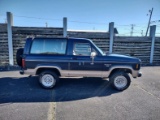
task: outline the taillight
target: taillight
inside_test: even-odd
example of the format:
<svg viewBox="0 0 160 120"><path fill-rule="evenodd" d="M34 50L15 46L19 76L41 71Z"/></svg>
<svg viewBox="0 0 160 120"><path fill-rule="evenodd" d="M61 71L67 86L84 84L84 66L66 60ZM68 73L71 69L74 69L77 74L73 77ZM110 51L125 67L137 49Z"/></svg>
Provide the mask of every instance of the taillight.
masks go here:
<svg viewBox="0 0 160 120"><path fill-rule="evenodd" d="M25 68L25 59L22 59L22 68Z"/></svg>

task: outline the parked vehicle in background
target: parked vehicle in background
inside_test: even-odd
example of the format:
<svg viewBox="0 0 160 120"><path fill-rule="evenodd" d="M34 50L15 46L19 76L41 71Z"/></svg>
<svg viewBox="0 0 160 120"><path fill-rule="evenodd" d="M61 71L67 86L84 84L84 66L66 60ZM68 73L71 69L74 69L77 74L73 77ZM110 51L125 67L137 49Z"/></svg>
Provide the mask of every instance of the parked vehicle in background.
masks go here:
<svg viewBox="0 0 160 120"><path fill-rule="evenodd" d="M130 86L131 80L128 74L131 74L133 78L141 77L140 66L141 60L137 58L122 55L114 54L104 54L102 50L95 45L92 41L88 39L74 38L28 38L25 45L24 49L22 48L17 51L17 64L22 67L20 74L38 75L40 84L45 88L53 88L58 81L59 77L95 77L108 78L113 87L121 91L126 89Z"/></svg>

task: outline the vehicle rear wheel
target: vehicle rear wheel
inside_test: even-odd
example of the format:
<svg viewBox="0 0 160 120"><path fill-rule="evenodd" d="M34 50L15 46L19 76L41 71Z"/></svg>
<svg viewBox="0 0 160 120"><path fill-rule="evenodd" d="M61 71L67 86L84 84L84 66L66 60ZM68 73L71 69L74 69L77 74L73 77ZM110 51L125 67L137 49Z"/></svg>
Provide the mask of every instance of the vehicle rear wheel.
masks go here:
<svg viewBox="0 0 160 120"><path fill-rule="evenodd" d="M23 48L19 48L17 51L16 55L16 59L17 65L22 66L22 57L24 49Z"/></svg>
<svg viewBox="0 0 160 120"><path fill-rule="evenodd" d="M55 87L55 86L58 81L59 77L57 76L58 75L51 71L42 71L44 72L40 73L39 77L39 81L42 87L48 89Z"/></svg>
<svg viewBox="0 0 160 120"><path fill-rule="evenodd" d="M114 88L120 91L122 91L126 89L130 86L131 81L129 75L127 73L123 72L118 72L114 73L112 76L111 74L110 81L111 83Z"/></svg>

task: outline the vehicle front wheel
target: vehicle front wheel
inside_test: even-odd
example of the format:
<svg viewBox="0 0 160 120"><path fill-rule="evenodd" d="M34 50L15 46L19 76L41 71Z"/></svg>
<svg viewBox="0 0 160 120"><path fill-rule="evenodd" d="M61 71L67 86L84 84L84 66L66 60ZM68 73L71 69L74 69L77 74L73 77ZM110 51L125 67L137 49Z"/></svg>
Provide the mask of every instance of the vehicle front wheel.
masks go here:
<svg viewBox="0 0 160 120"><path fill-rule="evenodd" d="M109 79L111 83L114 88L120 91L122 91L126 89L130 86L131 81L129 75L127 73L123 72L117 72L112 75L111 76Z"/></svg>
<svg viewBox="0 0 160 120"><path fill-rule="evenodd" d="M47 71L42 71L44 72L40 73L39 77L39 81L42 87L48 89L55 87L56 84L59 78L58 78L57 74L53 73L55 72Z"/></svg>

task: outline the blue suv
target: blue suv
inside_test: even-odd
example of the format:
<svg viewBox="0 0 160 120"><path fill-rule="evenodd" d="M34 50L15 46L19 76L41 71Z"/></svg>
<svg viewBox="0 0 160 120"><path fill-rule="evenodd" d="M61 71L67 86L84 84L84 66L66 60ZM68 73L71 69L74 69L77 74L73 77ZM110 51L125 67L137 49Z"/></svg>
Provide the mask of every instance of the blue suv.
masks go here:
<svg viewBox="0 0 160 120"><path fill-rule="evenodd" d="M45 88L53 88L58 81L59 77L95 77L108 78L114 88L121 91L127 89L130 85L131 81L128 74L131 74L133 78L141 77L140 67L141 60L137 58L127 56L115 54L106 54L99 48L89 39L75 38L27 38L26 43L24 48L20 48L17 52L17 64L22 68L20 72L21 74L38 75L40 84Z"/></svg>

